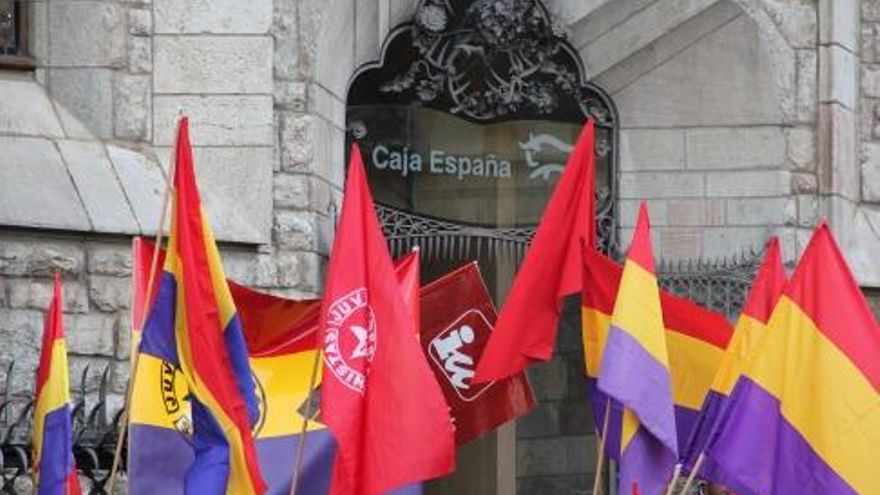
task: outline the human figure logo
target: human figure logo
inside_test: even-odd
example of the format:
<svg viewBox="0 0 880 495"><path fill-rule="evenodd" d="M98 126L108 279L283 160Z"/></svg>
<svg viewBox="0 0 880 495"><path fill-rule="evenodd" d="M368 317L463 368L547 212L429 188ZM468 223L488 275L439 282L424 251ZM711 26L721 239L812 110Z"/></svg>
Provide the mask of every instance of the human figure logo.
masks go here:
<svg viewBox="0 0 880 495"><path fill-rule="evenodd" d="M364 288L358 288L336 299L329 307L326 314L326 330L324 338L324 360L327 366L341 383L359 394L364 394L365 379L375 352L377 335L375 316L368 302L368 291Z"/></svg>
<svg viewBox="0 0 880 495"><path fill-rule="evenodd" d="M439 369L448 380L459 397L465 401L470 401L475 399L491 386L494 382L476 385L471 382L475 372L477 354L478 350L477 345L478 341L485 341L491 331L491 325L481 311L472 309L467 311L458 318L445 330L436 335L430 342L429 353L435 366Z"/></svg>

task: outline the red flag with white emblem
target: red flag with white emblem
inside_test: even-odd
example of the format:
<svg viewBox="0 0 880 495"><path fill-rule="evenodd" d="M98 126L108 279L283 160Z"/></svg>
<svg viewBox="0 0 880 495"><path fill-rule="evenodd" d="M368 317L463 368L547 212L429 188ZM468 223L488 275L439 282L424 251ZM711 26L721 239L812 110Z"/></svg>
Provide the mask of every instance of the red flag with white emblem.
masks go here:
<svg viewBox="0 0 880 495"><path fill-rule="evenodd" d="M331 430L338 444L331 485L331 494L373 495L414 482L448 474L454 469L454 431L443 395L413 334L411 315L405 307L400 285L375 212L359 149L355 144L352 151L340 221L331 253L320 320L320 342L324 352L323 378L321 400L322 420Z"/></svg>

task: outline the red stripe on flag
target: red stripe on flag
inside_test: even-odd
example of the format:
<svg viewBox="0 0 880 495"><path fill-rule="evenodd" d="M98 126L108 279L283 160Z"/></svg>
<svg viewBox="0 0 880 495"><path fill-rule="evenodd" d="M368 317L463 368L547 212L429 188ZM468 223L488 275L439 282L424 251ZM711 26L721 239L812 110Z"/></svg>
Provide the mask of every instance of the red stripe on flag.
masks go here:
<svg viewBox="0 0 880 495"><path fill-rule="evenodd" d="M202 227L202 216L200 196L197 188L188 133L188 121L184 117L180 122L174 183L176 192L177 248L183 280L186 326L189 333L190 349L193 370L215 398L219 406L234 425L242 441L250 481L258 493L264 492L266 488L259 471L245 404L237 388L224 338L224 323L221 319L211 277L205 237Z"/></svg>
<svg viewBox="0 0 880 495"><path fill-rule="evenodd" d="M832 342L858 367L875 389L880 390L880 360L877 355L880 348L880 329L827 225L823 222L816 230L805 251L792 277L791 282L784 291L802 310L812 318L821 332ZM834 301L834 305L827 302Z"/></svg>
<svg viewBox="0 0 880 495"><path fill-rule="evenodd" d="M769 241L767 245L765 259L760 267L746 301L747 301L742 313L748 315L757 320L764 323L768 321L773 310L785 286L786 280L784 269L782 264L779 239L774 236Z"/></svg>

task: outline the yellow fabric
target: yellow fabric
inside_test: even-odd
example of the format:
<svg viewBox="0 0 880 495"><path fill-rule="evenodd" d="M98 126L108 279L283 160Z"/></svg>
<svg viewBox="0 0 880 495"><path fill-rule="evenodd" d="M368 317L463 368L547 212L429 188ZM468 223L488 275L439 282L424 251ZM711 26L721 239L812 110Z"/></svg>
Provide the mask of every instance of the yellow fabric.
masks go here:
<svg viewBox="0 0 880 495"><path fill-rule="evenodd" d="M860 494L880 494L880 479L877 468L877 450L880 445L880 396L860 371L817 327L814 321L790 299L783 295L774 311L756 356L746 367L745 374L767 391L780 400L782 415L805 439L822 459Z"/></svg>
<svg viewBox="0 0 880 495"><path fill-rule="evenodd" d="M33 440L33 459L40 459L45 427L44 421L47 414L69 404L69 379L66 347L64 339L56 339L52 346L52 354L49 375L37 400L34 411Z"/></svg>
<svg viewBox="0 0 880 495"><path fill-rule="evenodd" d="M728 396L731 393L736 382L742 373L743 368L755 349L758 342L766 330L766 325L747 314L742 314L739 318L732 337L727 349L722 356L718 371L711 385L711 389Z"/></svg>
<svg viewBox="0 0 880 495"><path fill-rule="evenodd" d="M636 263L628 260L624 266L623 272L611 320L611 324L629 334L659 363L665 367L669 367L667 347L664 332L656 330L665 328L656 277Z"/></svg>

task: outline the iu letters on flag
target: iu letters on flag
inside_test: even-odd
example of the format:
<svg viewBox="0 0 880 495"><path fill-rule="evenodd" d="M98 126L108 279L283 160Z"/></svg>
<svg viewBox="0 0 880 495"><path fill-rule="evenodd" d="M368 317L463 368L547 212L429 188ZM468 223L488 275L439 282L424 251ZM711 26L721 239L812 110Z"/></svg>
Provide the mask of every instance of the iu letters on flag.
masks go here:
<svg viewBox="0 0 880 495"><path fill-rule="evenodd" d="M827 225L823 223L817 228L788 284L784 289L752 358L746 364L707 447L707 455L723 472L756 493L779 495L870 495L880 493L876 454L880 437L880 330Z"/></svg>
<svg viewBox="0 0 880 495"><path fill-rule="evenodd" d="M422 345L455 419L456 443L460 445L472 440L506 422L530 411L536 405L531 388L523 371L498 381L473 383L474 370L492 330L496 318L493 304L475 261L461 267L426 285L421 291L422 308L421 325Z"/></svg>
<svg viewBox="0 0 880 495"><path fill-rule="evenodd" d="M399 282L375 212L359 150L355 144L352 149L340 220L331 254L319 323L319 338L324 354L323 381L321 395L321 418L332 432L338 445L331 484L331 494L375 495L413 482L448 474L454 467L454 436L449 412L441 391L413 334L412 313L405 308Z"/></svg>

